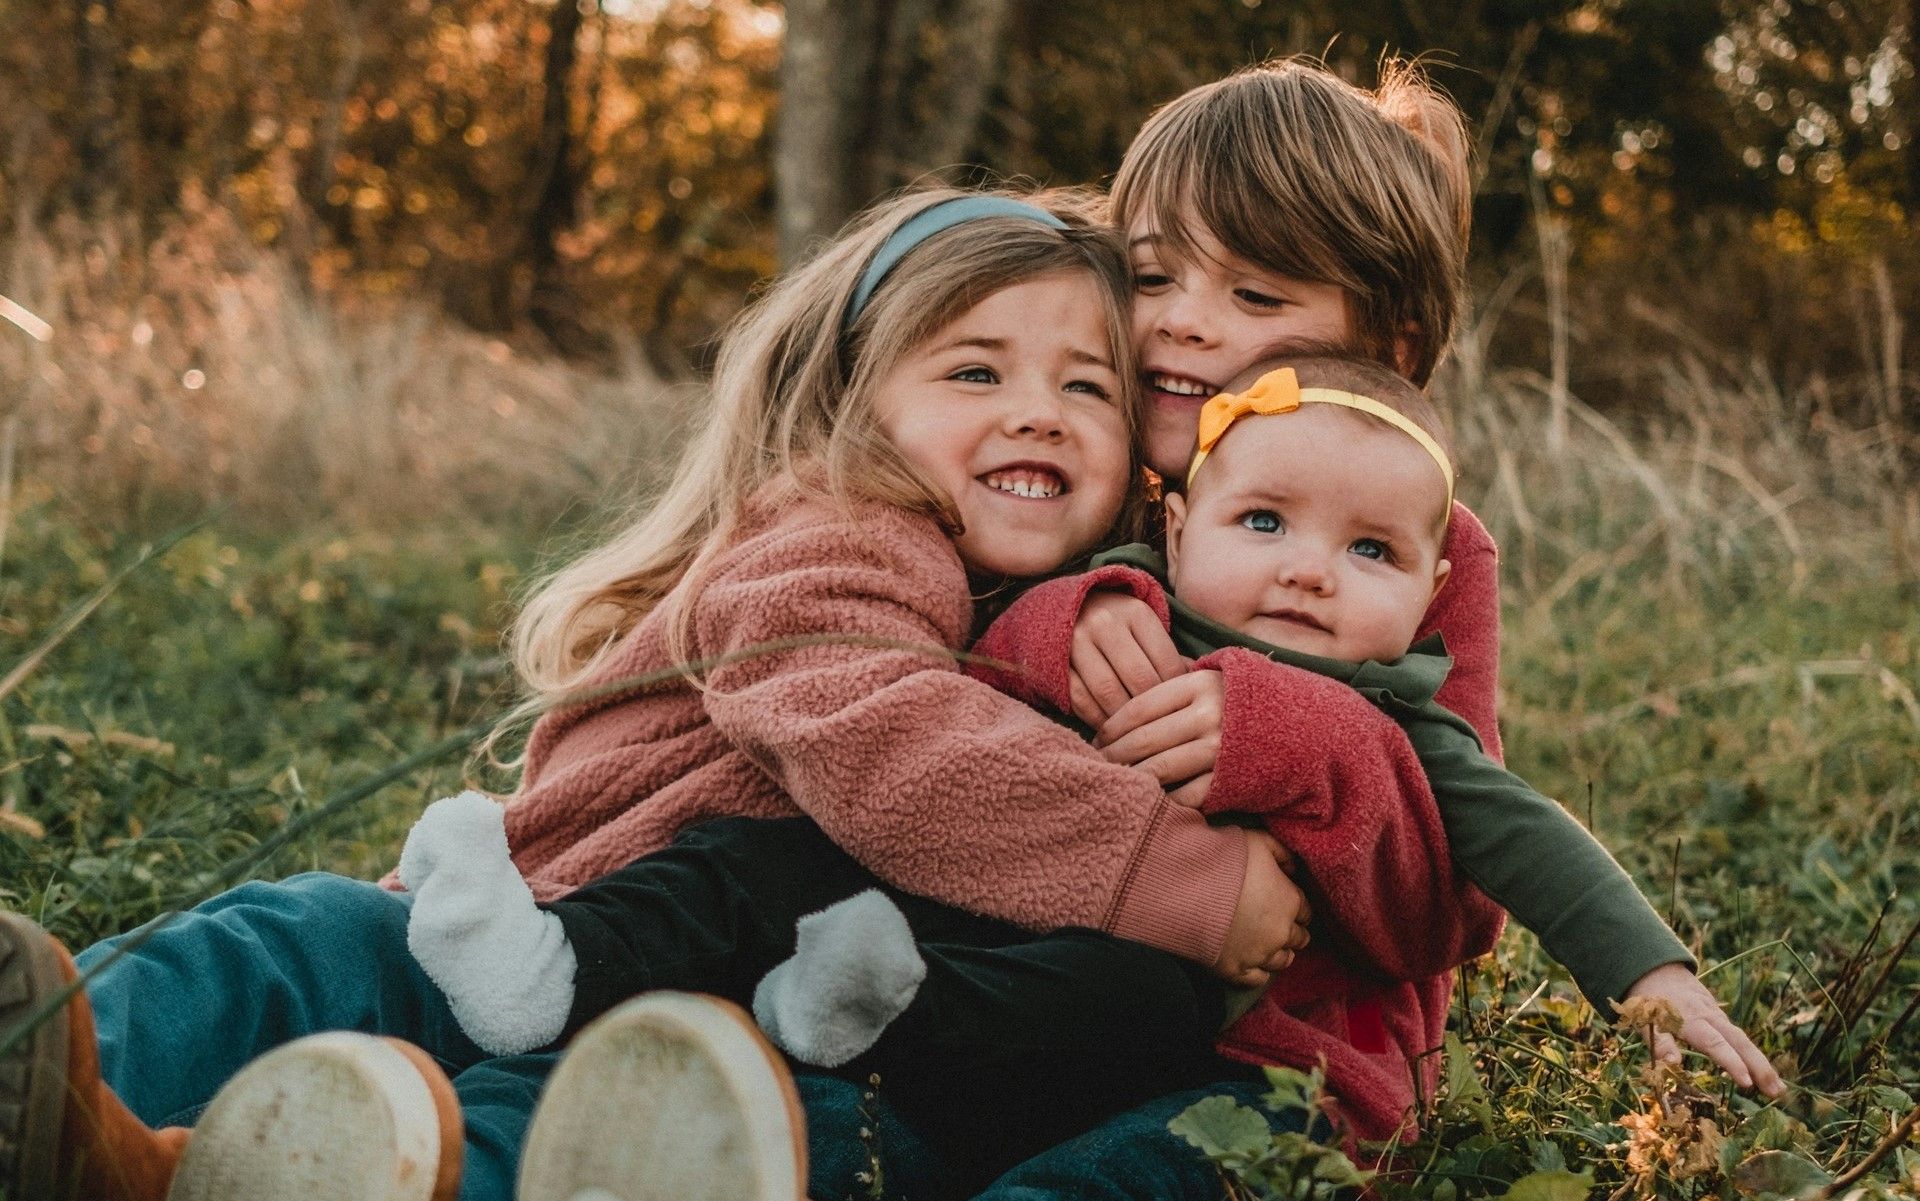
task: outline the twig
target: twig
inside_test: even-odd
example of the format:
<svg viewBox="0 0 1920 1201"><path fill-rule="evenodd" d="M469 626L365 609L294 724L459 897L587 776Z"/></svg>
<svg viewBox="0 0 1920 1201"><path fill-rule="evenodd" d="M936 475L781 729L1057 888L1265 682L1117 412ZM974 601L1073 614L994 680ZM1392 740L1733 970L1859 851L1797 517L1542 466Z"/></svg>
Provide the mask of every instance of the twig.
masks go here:
<svg viewBox="0 0 1920 1201"><path fill-rule="evenodd" d="M1890 1131L1888 1135L1869 1155L1853 1168L1837 1177L1814 1194L1816 1201L1829 1201L1861 1179L1909 1138L1920 1123L1920 1107L1916 1107Z"/></svg>

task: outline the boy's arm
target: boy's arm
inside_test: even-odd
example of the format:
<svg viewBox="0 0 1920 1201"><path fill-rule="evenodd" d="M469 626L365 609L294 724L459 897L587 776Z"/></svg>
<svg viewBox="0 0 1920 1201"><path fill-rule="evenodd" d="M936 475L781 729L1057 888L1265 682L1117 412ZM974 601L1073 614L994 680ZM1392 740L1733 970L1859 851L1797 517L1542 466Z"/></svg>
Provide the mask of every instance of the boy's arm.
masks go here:
<svg viewBox="0 0 1920 1201"><path fill-rule="evenodd" d="M1236 909L1248 856L1241 832L1209 827L1199 814L1170 803L1150 777L1106 761L1072 732L957 670L951 654L968 632L965 576L949 542L931 521L874 506L852 516L790 521L726 554L691 598L695 655L708 658L746 651L755 643L814 636L821 642L752 655L710 670L702 700L713 723L854 858L890 883L970 910L1031 927L1088 925L1211 965L1219 955Z"/></svg>
<svg viewBox="0 0 1920 1201"><path fill-rule="evenodd" d="M1682 1018L1680 1038L1712 1058L1742 1087L1756 1086L1772 1097L1784 1091L1777 1072L1694 974L1695 960L1608 852L1561 807L1488 758L1466 731L1443 720L1421 719L1408 732L1427 767L1457 864L1485 891L1538 936L1547 953L1568 968L1582 992L1605 1018L1615 1017L1614 1001L1646 996L1671 1002ZM1679 1061L1672 1037L1663 1032L1656 1037L1656 1054L1664 1060Z"/></svg>
<svg viewBox="0 0 1920 1201"><path fill-rule="evenodd" d="M1387 976L1404 979L1429 978L1490 950L1500 931L1501 913L1457 872L1423 767L1399 725L1346 684L1239 649L1227 649L1202 658L1194 668L1220 671L1225 685L1224 715L1213 780L1202 806L1207 813L1243 812L1257 815L1311 876L1315 914L1332 914L1345 935Z"/></svg>
<svg viewBox="0 0 1920 1201"><path fill-rule="evenodd" d="M1427 773L1457 866L1489 896L1537 936L1547 954L1568 968L1585 997L1610 1020L1615 1002L1625 999L1631 986L1656 967L1676 963L1694 967L1694 959L1610 854L1563 808L1487 756L1466 731L1441 720L1418 719L1407 730Z"/></svg>

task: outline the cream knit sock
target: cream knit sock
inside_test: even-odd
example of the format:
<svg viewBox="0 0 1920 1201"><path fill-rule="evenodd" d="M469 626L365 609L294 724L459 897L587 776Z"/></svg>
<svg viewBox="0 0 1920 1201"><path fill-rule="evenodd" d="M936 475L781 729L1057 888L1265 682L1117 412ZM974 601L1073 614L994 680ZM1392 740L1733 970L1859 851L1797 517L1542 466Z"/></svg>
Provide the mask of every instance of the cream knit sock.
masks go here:
<svg viewBox="0 0 1920 1201"><path fill-rule="evenodd" d="M562 1033L573 1001L576 960L557 915L537 908L531 892L510 857L501 804L472 791L433 803L410 833L397 870L401 882L414 897L408 928L408 946L429 977L443 990L461 1027L478 1046L494 1055L518 1054L551 1044Z"/></svg>
<svg viewBox="0 0 1920 1201"><path fill-rule="evenodd" d="M909 1006L927 972L904 915L882 892L869 890L798 920L796 954L770 971L755 990L753 1014L770 1040L801 1062L824 1067L838 1067L871 1047L888 1024Z"/></svg>

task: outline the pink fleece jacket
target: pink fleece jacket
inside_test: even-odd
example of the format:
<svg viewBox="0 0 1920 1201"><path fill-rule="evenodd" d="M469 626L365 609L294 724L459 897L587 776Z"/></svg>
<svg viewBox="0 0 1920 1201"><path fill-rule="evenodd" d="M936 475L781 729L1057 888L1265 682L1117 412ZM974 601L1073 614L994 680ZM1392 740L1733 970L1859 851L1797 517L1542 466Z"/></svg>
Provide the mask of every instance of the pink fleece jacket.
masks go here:
<svg viewBox="0 0 1920 1201"><path fill-rule="evenodd" d="M1487 952L1498 937L1505 915L1455 871L1425 773L1400 727L1351 687L1234 647L1205 656L1194 667L1221 671L1226 690L1222 737L1205 811L1256 814L1301 863L1315 915L1316 940L1221 1039L1220 1053L1242 1061L1310 1068L1325 1061L1330 1089L1359 1138L1382 1140L1399 1131L1437 1078L1436 1050L1443 1038L1454 966ZM1117 565L1040 586L1023 595L988 631L975 650L1014 668L981 673L994 684L1039 705L1066 712L1072 628L1087 594L1102 587L1132 592L1168 620L1166 597L1147 574ZM1438 699L1475 725L1492 755L1501 753L1493 718L1498 630L1494 545L1477 519L1457 505L1446 553L1455 569L1419 633L1443 632L1457 663Z"/></svg>
<svg viewBox="0 0 1920 1201"><path fill-rule="evenodd" d="M629 633L596 678L606 684L670 665L665 639L670 604L692 606L694 659L708 659L768 641L813 635L827 640L744 659L709 671L704 691L681 685L593 701L545 715L532 732L521 786L507 807L507 832L515 861L541 897L554 897L667 844L680 829L713 816L808 816L879 877L922 895L1031 928L1091 926L1208 964L1219 956L1245 873L1245 839L1236 831L1209 827L1201 813L1171 804L1148 776L1110 764L1068 729L959 670L952 656L969 638L972 605L965 572L950 540L932 520L871 503L846 512L821 502L791 498L760 505L733 544ZM831 641L849 635L890 641L894 647Z"/></svg>

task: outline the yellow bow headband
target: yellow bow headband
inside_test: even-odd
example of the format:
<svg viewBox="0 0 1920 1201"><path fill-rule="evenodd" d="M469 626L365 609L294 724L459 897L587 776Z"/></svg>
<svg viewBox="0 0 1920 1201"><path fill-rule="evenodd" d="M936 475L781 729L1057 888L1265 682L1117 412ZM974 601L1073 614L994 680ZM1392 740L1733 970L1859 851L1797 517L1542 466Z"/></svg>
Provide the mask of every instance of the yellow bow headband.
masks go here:
<svg viewBox="0 0 1920 1201"><path fill-rule="evenodd" d="M1266 373L1242 393L1219 393L1207 401L1200 412L1198 444L1187 475L1189 487L1205 458L1236 420L1247 415L1269 415L1293 412L1303 404L1331 404L1360 411L1381 420L1412 437L1431 456L1441 470L1447 486L1447 506L1450 513L1454 496L1455 476L1450 460L1436 440L1407 417L1374 399L1344 391L1321 388L1301 389L1294 368L1285 367Z"/></svg>

